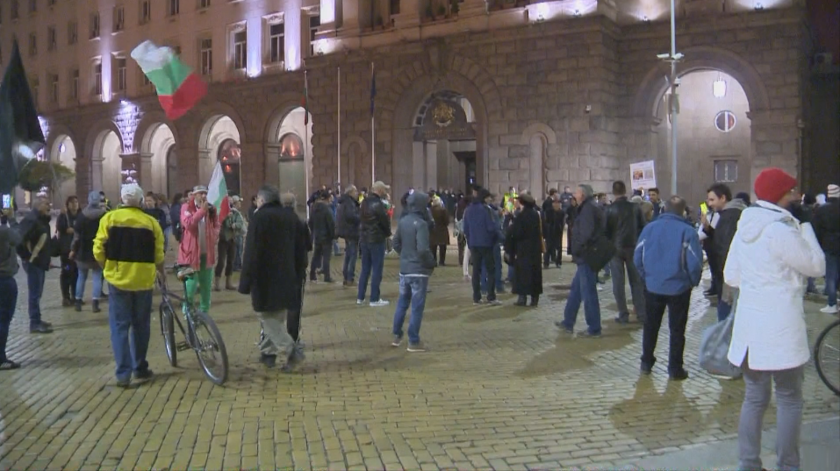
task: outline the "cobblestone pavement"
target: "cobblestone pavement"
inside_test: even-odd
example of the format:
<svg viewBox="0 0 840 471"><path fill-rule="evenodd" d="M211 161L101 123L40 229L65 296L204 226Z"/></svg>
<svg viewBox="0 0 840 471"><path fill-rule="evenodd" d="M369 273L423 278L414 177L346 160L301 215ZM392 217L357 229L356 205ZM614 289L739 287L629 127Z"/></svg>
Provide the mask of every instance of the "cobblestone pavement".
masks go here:
<svg viewBox="0 0 840 471"><path fill-rule="evenodd" d="M216 387L203 377L196 360L182 351L179 369L168 366L155 313L149 360L158 377L137 389L125 390L115 387L107 315L61 308L56 270L49 273L43 306L45 319L55 323L55 334L40 337L28 333L25 278L18 275L21 292L10 338L9 355L24 365L20 370L0 373L0 468L27 469L274 469L436 469L611 468L641 457L734 437L744 388L741 381L718 381L696 367L701 329L714 322L715 314L698 289L692 300L685 361L692 378L684 382L668 382L664 360L658 363L651 377L638 377L641 336L640 325L620 326L612 322L615 312L609 281L601 292L604 335L599 340L561 334L552 324L560 315L574 268L569 264L545 272L546 292L538 308L514 308L509 294L501 296L506 306L474 307L458 267L443 267L433 276L421 335L431 351L411 354L389 346L393 305L384 308L356 307L355 290L321 284L308 287L302 334L307 346L307 362L293 375L261 367L255 345L259 329L248 298L232 292L215 294L211 312L223 334L231 362L231 377L224 387ZM806 421L838 416L839 404L808 366L804 390ZM807 302L809 334L812 341L832 316L818 313L819 303ZM395 301L397 261L388 257L382 297ZM667 327L663 325L659 359L667 359ZM582 311L577 329L584 329Z"/></svg>

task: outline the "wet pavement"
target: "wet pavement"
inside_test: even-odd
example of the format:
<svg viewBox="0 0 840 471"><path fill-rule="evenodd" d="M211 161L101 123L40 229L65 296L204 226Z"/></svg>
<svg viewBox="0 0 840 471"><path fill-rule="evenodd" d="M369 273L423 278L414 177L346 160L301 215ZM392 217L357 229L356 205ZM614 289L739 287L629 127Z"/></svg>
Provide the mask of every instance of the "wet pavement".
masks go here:
<svg viewBox="0 0 840 471"><path fill-rule="evenodd" d="M211 312L226 342L232 374L223 388L204 379L195 358L181 351L178 369L166 362L157 313L153 317L149 362L157 378L134 390L115 387L107 315L61 308L57 271L49 272L43 304L44 318L55 325L54 335L29 335L24 276L17 276L21 292L8 346L9 356L24 365L20 370L0 373L0 468L25 469L272 469L277 468L316 469L550 469L567 468L610 469L704 445L730 443L735 436L744 383L714 379L697 368L697 351L702 329L715 321L715 314L698 288L692 300L686 349L687 382L669 382L667 375L667 325L663 325L654 375L639 377L641 326L614 324L615 308L609 281L601 292L604 337L592 339L559 333L552 323L560 317L574 269L570 264L544 271L545 293L538 308L515 308L510 295L502 295L503 307L474 307L459 267L440 267L432 277L421 335L431 351L416 354L390 347L391 320L397 293L397 260L387 258L382 297L393 302L385 308L356 307L354 289L343 289L341 284L308 286L302 325L308 360L292 375L262 368L255 345L260 328L246 297L233 292L215 293ZM807 366L804 390L806 423L839 416L840 402L819 380L812 365ZM818 313L821 303L805 302L811 342L834 316ZM340 260L333 257L334 277L339 279ZM773 411L767 414L766 427L775 425ZM581 311L576 330L585 329ZM458 260L450 249L449 260Z"/></svg>

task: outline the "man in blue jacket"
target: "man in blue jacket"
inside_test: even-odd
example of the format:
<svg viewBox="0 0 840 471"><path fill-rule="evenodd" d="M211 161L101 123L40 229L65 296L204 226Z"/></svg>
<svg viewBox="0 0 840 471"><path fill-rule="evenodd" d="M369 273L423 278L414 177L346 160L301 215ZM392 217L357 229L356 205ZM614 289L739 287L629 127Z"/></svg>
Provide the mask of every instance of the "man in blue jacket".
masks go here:
<svg viewBox="0 0 840 471"><path fill-rule="evenodd" d="M487 303L493 305L502 304L496 298L496 270L493 250L502 239L501 228L494 216L489 204L493 196L487 189L480 189L477 196L466 210L463 221L464 234L471 253L473 265L472 274L473 300L475 305L482 305L481 282L482 266L487 271Z"/></svg>
<svg viewBox="0 0 840 471"><path fill-rule="evenodd" d="M685 218L686 201L678 196L672 196L668 201L665 212L643 229L634 253L634 262L646 286L646 315L643 334L643 351L641 359L641 372L649 375L656 360L654 354L659 331L666 306L669 313L670 342L668 367L670 379L680 381L688 378L688 374L683 367L683 354L685 343L685 332L692 289L700 284L702 269L702 255L698 234Z"/></svg>

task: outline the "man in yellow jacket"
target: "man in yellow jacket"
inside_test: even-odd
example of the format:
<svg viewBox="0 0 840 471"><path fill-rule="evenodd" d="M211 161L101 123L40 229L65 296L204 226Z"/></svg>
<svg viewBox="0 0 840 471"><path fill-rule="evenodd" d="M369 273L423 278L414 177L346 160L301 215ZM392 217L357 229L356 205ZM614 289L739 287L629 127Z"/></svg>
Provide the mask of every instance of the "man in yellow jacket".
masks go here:
<svg viewBox="0 0 840 471"><path fill-rule="evenodd" d="M136 183L123 185L121 192L122 205L102 216L93 247L94 257L103 268L104 277L111 287L109 299L109 314L112 346L116 363L116 378L118 387L127 388L131 386L132 372L136 380L146 381L153 376L146 359L151 329L152 292L157 272L165 279L164 265L163 232L158 222L142 210L144 192Z"/></svg>

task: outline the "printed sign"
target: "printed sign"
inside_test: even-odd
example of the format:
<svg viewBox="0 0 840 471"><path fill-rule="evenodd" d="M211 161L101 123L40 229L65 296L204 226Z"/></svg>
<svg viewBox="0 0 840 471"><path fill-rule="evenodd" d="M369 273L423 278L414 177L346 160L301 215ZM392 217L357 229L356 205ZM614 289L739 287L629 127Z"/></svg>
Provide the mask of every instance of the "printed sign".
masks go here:
<svg viewBox="0 0 840 471"><path fill-rule="evenodd" d="M645 190L651 188L656 187L656 177L653 160L649 160L630 164L631 178L631 187L633 191L638 189Z"/></svg>

